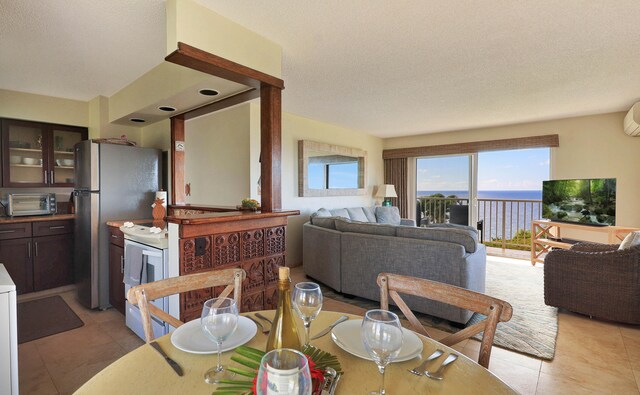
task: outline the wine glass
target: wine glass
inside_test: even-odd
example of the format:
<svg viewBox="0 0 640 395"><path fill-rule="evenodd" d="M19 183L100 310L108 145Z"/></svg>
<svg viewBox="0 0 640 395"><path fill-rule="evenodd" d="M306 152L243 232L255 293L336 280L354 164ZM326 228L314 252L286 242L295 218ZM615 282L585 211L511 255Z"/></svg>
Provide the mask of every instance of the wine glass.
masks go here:
<svg viewBox="0 0 640 395"><path fill-rule="evenodd" d="M385 395L384 380L385 369L387 365L395 359L399 353L403 342L403 335L400 322L398 316L391 312L384 310L369 310L366 314L361 327L361 338L365 348L376 364L382 376L382 383L379 391L372 392L369 394Z"/></svg>
<svg viewBox="0 0 640 395"><path fill-rule="evenodd" d="M308 361L305 355L298 351L291 349L275 349L264 355L261 361L256 386L256 395L276 394L289 395L310 395L312 390L312 383Z"/></svg>
<svg viewBox="0 0 640 395"><path fill-rule="evenodd" d="M309 345L309 334L311 321L315 319L321 310L323 301L323 296L319 285L312 282L302 282L295 285L292 297L293 306L298 316L303 320L305 329L305 345Z"/></svg>
<svg viewBox="0 0 640 395"><path fill-rule="evenodd" d="M222 342L228 338L236 329L238 321L238 308L234 299L226 298L214 298L206 301L203 307L201 319L201 329L207 336L217 344L217 365L206 372L204 376L206 382L210 384L215 384L222 380L231 378L236 374L225 369L221 363L221 352Z"/></svg>

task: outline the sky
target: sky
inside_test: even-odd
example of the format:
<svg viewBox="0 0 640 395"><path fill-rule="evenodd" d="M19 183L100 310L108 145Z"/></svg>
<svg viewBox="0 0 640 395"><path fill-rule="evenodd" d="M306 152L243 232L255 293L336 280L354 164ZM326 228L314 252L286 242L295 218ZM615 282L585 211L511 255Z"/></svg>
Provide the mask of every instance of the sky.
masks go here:
<svg viewBox="0 0 640 395"><path fill-rule="evenodd" d="M549 180L549 148L483 152L478 154L478 190L541 190L543 180ZM417 191L450 191L469 190L469 155L428 158L418 158L417 163Z"/></svg>
<svg viewBox="0 0 640 395"><path fill-rule="evenodd" d="M335 164L329 165L329 188L358 188L358 165L357 161L352 163ZM308 184L310 189L324 189L324 177L325 165L320 163L316 164L310 164L308 170Z"/></svg>

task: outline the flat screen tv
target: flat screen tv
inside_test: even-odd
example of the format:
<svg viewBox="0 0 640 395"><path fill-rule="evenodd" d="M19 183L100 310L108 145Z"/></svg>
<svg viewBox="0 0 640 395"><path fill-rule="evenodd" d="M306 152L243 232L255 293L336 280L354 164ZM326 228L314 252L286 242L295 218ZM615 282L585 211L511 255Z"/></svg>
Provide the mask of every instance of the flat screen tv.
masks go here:
<svg viewBox="0 0 640 395"><path fill-rule="evenodd" d="M616 179L580 179L543 181L542 202L542 217L553 221L568 222L589 225L600 226L615 225L616 203Z"/></svg>

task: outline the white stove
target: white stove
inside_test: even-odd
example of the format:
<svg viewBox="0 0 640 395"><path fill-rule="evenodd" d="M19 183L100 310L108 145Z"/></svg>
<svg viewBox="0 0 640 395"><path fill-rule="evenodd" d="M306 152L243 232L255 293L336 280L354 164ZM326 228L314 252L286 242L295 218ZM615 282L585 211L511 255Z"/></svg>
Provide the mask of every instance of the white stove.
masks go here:
<svg viewBox="0 0 640 395"><path fill-rule="evenodd" d="M149 226L151 224L140 224L124 223L126 224L119 229L124 233L124 238L154 247L162 249L168 249L168 234L166 229L158 230L160 228L156 228Z"/></svg>

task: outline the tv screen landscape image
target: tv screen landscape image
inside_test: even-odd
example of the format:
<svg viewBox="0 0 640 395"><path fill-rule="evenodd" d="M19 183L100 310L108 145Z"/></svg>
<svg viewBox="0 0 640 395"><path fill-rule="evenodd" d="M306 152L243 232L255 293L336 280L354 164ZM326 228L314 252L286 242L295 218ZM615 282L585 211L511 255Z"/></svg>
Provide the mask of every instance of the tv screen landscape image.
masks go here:
<svg viewBox="0 0 640 395"><path fill-rule="evenodd" d="M615 225L616 203L616 179L575 179L573 180L561 180L543 181L542 198L543 202L542 213L543 218L554 221L571 222L588 225L595 225L600 226Z"/></svg>

